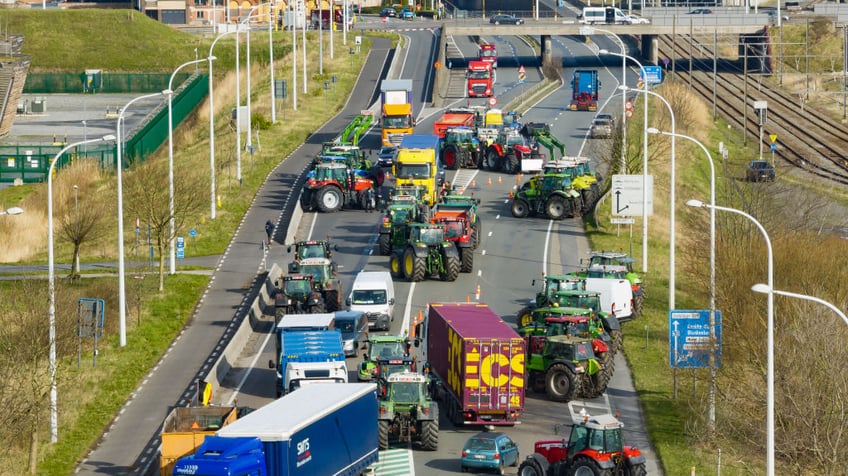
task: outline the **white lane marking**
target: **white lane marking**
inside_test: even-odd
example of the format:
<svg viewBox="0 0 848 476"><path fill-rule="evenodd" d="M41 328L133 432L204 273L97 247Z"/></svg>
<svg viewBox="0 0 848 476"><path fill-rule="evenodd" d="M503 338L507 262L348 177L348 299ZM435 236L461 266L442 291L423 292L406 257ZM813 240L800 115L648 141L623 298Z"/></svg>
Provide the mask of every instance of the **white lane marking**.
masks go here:
<svg viewBox="0 0 848 476"><path fill-rule="evenodd" d="M401 335L408 335L411 318L410 313L411 312L412 298L414 291L416 283L412 282L407 297L406 305L404 309L404 318L402 324L401 331Z"/></svg>

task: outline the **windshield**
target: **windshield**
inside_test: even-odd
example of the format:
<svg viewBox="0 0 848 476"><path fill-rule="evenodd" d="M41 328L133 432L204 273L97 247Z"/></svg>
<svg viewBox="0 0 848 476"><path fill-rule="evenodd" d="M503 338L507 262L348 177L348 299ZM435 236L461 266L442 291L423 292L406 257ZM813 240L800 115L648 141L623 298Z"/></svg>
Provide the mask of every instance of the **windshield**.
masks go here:
<svg viewBox="0 0 848 476"><path fill-rule="evenodd" d="M480 57L489 57L493 58L497 56L496 50L492 49L484 49L480 51Z"/></svg>
<svg viewBox="0 0 848 476"><path fill-rule="evenodd" d="M379 342L371 344L370 357L373 359L380 358L401 357L405 356L404 343L400 342Z"/></svg>
<svg viewBox="0 0 848 476"><path fill-rule="evenodd" d="M387 295L385 290L355 290L352 294L352 303L359 305L384 304L387 302Z"/></svg>
<svg viewBox="0 0 848 476"><path fill-rule="evenodd" d="M285 282L285 294L291 296L304 295L308 294L311 290L311 286L309 280L300 279L298 280L289 280Z"/></svg>
<svg viewBox="0 0 848 476"><path fill-rule="evenodd" d="M406 115L402 116L383 116L383 128L408 128L412 127L411 122L410 116Z"/></svg>
<svg viewBox="0 0 848 476"><path fill-rule="evenodd" d="M307 258L321 258L325 257L324 247L320 244L311 244L307 245L303 245L301 246L298 254L300 259Z"/></svg>
<svg viewBox="0 0 848 476"><path fill-rule="evenodd" d="M430 178L430 164L422 163L415 163L413 164L400 162L396 164L396 176L402 178L425 179Z"/></svg>
<svg viewBox="0 0 848 476"><path fill-rule="evenodd" d="M524 145L525 143L523 137L519 135L511 135L507 136L507 144L512 145Z"/></svg>
<svg viewBox="0 0 848 476"><path fill-rule="evenodd" d="M392 374L404 372L410 368L408 363L406 364L381 364L381 377L386 378Z"/></svg>
<svg viewBox="0 0 848 476"><path fill-rule="evenodd" d="M484 71L469 71L467 77L470 79L489 79L491 76L490 72L486 70L482 70Z"/></svg>
<svg viewBox="0 0 848 476"><path fill-rule="evenodd" d="M308 274L312 275L317 282L326 282L330 279L327 267L323 265L302 265L300 268L300 274Z"/></svg>
<svg viewBox="0 0 848 476"><path fill-rule="evenodd" d="M352 333L355 329L355 321L351 320L335 320L335 327L340 330L343 334Z"/></svg>
<svg viewBox="0 0 848 476"><path fill-rule="evenodd" d="M439 228L431 228L427 229L420 229L419 240L420 241L428 245L434 245L438 244L442 241L444 236L443 229Z"/></svg>
<svg viewBox="0 0 848 476"><path fill-rule="evenodd" d="M390 394L395 401L402 402L416 402L420 400L419 395L419 383L405 382L396 382L391 384Z"/></svg>
<svg viewBox="0 0 848 476"><path fill-rule="evenodd" d="M495 444L494 440L488 439L477 438L473 438L468 440L465 447L468 450L474 450L478 451L485 450L495 450Z"/></svg>

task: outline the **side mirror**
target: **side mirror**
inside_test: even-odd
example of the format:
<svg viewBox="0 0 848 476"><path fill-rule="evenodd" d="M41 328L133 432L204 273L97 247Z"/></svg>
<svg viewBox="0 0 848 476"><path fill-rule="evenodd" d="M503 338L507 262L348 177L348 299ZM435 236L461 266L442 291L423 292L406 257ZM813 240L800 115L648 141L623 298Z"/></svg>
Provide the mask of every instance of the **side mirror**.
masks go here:
<svg viewBox="0 0 848 476"><path fill-rule="evenodd" d="M287 252L290 253L291 253L292 250L290 244L287 248Z"/></svg>
<svg viewBox="0 0 848 476"><path fill-rule="evenodd" d="M348 306L352 305L351 304L351 300L352 299L348 298L345 300L345 304Z"/></svg>
<svg viewBox="0 0 848 476"><path fill-rule="evenodd" d="M268 366L270 369L274 369L275 367L274 361L269 359Z"/></svg>
<svg viewBox="0 0 848 476"><path fill-rule="evenodd" d="M389 304L392 305L396 304L395 303L395 298L390 298L389 300Z"/></svg>
<svg viewBox="0 0 848 476"><path fill-rule="evenodd" d="M531 286L535 286L536 285L536 281L534 278L531 282Z"/></svg>

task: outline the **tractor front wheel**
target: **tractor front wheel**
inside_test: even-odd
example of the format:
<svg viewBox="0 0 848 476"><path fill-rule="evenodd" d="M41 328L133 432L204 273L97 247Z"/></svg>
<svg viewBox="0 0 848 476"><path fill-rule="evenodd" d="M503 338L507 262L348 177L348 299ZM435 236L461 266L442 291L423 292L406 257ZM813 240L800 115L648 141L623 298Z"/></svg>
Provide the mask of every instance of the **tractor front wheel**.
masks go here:
<svg viewBox="0 0 848 476"><path fill-rule="evenodd" d="M460 270L460 260L458 256L449 256L443 252L442 255L443 266L444 268L441 277L443 281L452 282L456 280L459 274Z"/></svg>
<svg viewBox="0 0 848 476"><path fill-rule="evenodd" d="M443 152L443 162L446 169L451 170L456 170L459 166L459 151L455 145L448 145Z"/></svg>
<svg viewBox="0 0 848 476"><path fill-rule="evenodd" d="M468 247L459 249L461 258L460 272L469 273L473 271L473 247Z"/></svg>
<svg viewBox="0 0 848 476"><path fill-rule="evenodd" d="M562 363L553 364L546 372L546 390L549 397L552 401L559 402L567 402L573 399L578 386L576 376L572 370Z"/></svg>
<svg viewBox="0 0 848 476"><path fill-rule="evenodd" d="M518 327L521 328L529 325L533 322L533 318L532 311L530 307L523 307L517 314L516 319Z"/></svg>
<svg viewBox="0 0 848 476"><path fill-rule="evenodd" d="M528 457L519 465L518 470L518 476L546 476L545 472L539 463L535 458Z"/></svg>
<svg viewBox="0 0 848 476"><path fill-rule="evenodd" d="M381 233L378 238L378 246L380 254L384 256L388 256L391 252L391 235L387 233Z"/></svg>
<svg viewBox="0 0 848 476"><path fill-rule="evenodd" d="M559 195L553 195L548 200L546 204L546 212L549 218L553 220L560 220L564 218L568 211L569 207L565 198Z"/></svg>
<svg viewBox="0 0 848 476"><path fill-rule="evenodd" d="M425 274L425 259L417 257L412 247L408 247L405 251L403 257L403 267L404 275L408 281L413 282L423 281Z"/></svg>
<svg viewBox="0 0 848 476"><path fill-rule="evenodd" d="M596 461L587 456L580 455L576 457L573 464L567 473L570 476L605 476L609 474L609 472L601 468Z"/></svg>
<svg viewBox="0 0 848 476"><path fill-rule="evenodd" d="M500 162L500 158L497 151L493 148L490 148L487 153L486 158L486 169L493 171L497 171L500 167L499 168Z"/></svg>
<svg viewBox="0 0 848 476"><path fill-rule="evenodd" d="M392 278L400 278L404 277L403 268L403 257L398 253L393 253L390 258L390 271Z"/></svg>
<svg viewBox="0 0 848 476"><path fill-rule="evenodd" d="M633 464L628 463L625 468L624 476L646 476L647 474L645 463Z"/></svg>
<svg viewBox="0 0 848 476"><path fill-rule="evenodd" d="M327 186L320 189L317 194L317 204L318 208L321 212L328 213L335 212L341 210L343 203L343 199L341 190L334 186Z"/></svg>
<svg viewBox="0 0 848 476"><path fill-rule="evenodd" d="M517 218L526 218L529 214L530 210L529 205L524 199L515 198L511 205L511 211L513 216Z"/></svg>
<svg viewBox="0 0 848 476"><path fill-rule="evenodd" d="M520 165L520 161L517 155L514 152L507 155L505 159L505 165L504 163L505 172L511 174L515 174L519 173L521 169Z"/></svg>
<svg viewBox="0 0 848 476"><path fill-rule="evenodd" d="M387 420L379 420L378 431L379 449L384 450L388 449L389 443L389 432L390 422Z"/></svg>

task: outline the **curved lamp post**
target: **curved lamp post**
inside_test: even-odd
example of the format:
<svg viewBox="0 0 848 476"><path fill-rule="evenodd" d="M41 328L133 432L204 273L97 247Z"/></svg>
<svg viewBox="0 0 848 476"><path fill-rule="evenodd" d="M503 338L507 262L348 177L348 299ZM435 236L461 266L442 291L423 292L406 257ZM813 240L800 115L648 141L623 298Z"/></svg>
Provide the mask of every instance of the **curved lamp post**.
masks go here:
<svg viewBox="0 0 848 476"><path fill-rule="evenodd" d="M215 158L214 110L213 71L213 50L217 42L226 35L237 32L235 31L228 31L218 35L210 46L208 59L209 89L209 124L210 130L209 134L210 152L210 219L216 219L216 181Z"/></svg>
<svg viewBox="0 0 848 476"><path fill-rule="evenodd" d="M114 135L108 135L98 138L85 140L69 144L60 150L54 157L47 172L48 180L48 286L49 303L48 307L49 329L49 363L50 385L50 427L51 443L56 443L58 439L57 389L56 376L56 340L55 317L55 277L54 254L53 208L52 193L53 177L56 164L61 156L72 148L93 143L116 140Z"/></svg>
<svg viewBox="0 0 848 476"><path fill-rule="evenodd" d="M697 200L687 200L686 205L694 207L709 208L715 210L731 212L742 216L754 223L761 233L767 246L768 256L766 293L767 297L767 423L767 476L774 476L775 465L774 416L774 320L773 305L774 301L773 266L773 253L771 241L764 227L752 216L742 211L736 209L707 204Z"/></svg>
<svg viewBox="0 0 848 476"><path fill-rule="evenodd" d="M812 296L773 289L770 291L775 294L819 303L829 308L835 313L848 325L848 316L836 306L829 302L819 298ZM771 288L766 284L759 283L752 286L752 291L760 293L768 294Z"/></svg>
<svg viewBox="0 0 848 476"><path fill-rule="evenodd" d="M168 94L171 91L167 91L140 96L131 100L121 109L117 120L116 129L116 151L117 159L116 164L117 186L118 228L118 270L119 292L119 335L120 347L126 346L126 302L125 279L124 242L123 208L122 185L123 153L123 144L124 140L122 131L122 127L124 120L124 115L128 108L134 103L138 101Z"/></svg>

